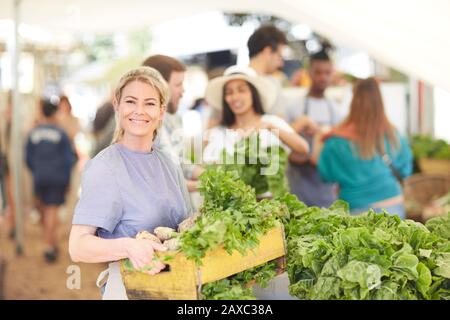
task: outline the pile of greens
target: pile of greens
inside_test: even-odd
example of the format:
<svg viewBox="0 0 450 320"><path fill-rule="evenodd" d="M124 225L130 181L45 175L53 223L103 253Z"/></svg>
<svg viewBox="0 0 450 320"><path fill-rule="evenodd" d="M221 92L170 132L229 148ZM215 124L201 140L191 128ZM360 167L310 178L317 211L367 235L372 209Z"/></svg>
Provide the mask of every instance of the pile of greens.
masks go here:
<svg viewBox="0 0 450 320"><path fill-rule="evenodd" d="M230 155L225 148L221 155L221 167L226 171L235 171L244 182L255 189L256 195L260 195L269 192L275 197L281 196L288 192L288 186L286 176L287 152L280 146L270 146L266 148L261 147L260 139L258 134L254 133L248 137L237 142L234 147L234 152Z"/></svg>
<svg viewBox="0 0 450 320"><path fill-rule="evenodd" d="M278 216L286 215L287 211L278 201L265 199L259 202L257 201L254 189L244 183L234 171L226 171L219 167L212 167L201 175L200 192L204 198L200 216L193 227L180 235L181 250L189 259L193 259L199 264L207 251L221 245L229 253L236 250L244 255L248 249L256 248L259 243L258 238L274 227L279 225Z"/></svg>
<svg viewBox="0 0 450 320"><path fill-rule="evenodd" d="M275 262L270 262L251 269L249 269L228 278L206 284L202 288L202 298L205 300L256 300L252 288L249 284L254 282L263 288L267 287L269 281L275 277L277 273L277 266Z"/></svg>
<svg viewBox="0 0 450 320"><path fill-rule="evenodd" d="M274 227L280 225L279 218L288 214L286 206L275 200L264 199L258 202L253 188L245 184L239 177L235 171L226 171L220 167L211 167L200 176L201 182L200 191L204 198L200 216L196 221L193 227L182 233L180 238L181 250L186 256L200 264L207 251L222 245L227 252L231 254L235 250L245 255L249 250L257 247L259 243L258 238ZM207 284L202 289L203 299L231 299L235 300L248 299L255 299L251 287L247 287L248 281L255 280L262 287L266 286L269 280L276 275L276 264L270 262L225 279Z"/></svg>
<svg viewBox="0 0 450 320"><path fill-rule="evenodd" d="M425 225L431 232L445 239L450 240L450 212L446 215L448 216L436 217L428 220Z"/></svg>
<svg viewBox="0 0 450 320"><path fill-rule="evenodd" d="M290 281L289 293L301 299L353 299L358 300L381 299L385 300L400 299L410 300L421 299L450 299L450 216L432 219L425 225L409 220L402 221L399 217L385 213L378 214L372 211L358 216L351 216L346 202L337 201L329 208L308 207L289 193L272 200L256 201L255 189L241 181L236 171L227 171L221 167L211 167L202 175L200 191L204 198L200 216L192 228L181 234L181 249L187 257L199 263L207 251L221 245L230 253L234 250L244 253L257 246L259 237L278 224L284 224L287 244L287 269ZM224 279L202 286L202 299L256 299L248 282L255 281L263 288L275 277L277 270L273 261Z"/></svg>
<svg viewBox="0 0 450 320"><path fill-rule="evenodd" d="M450 299L450 242L442 236L442 230L431 227L432 233L422 224L410 220L402 221L396 216L387 213L377 214L371 211L359 216L349 216L347 203L339 201L328 209L313 207L307 207L288 194L282 200L289 208L289 218L285 219L288 245L287 266L290 283L290 294L301 299L355 299L359 300L370 299Z"/></svg>
<svg viewBox="0 0 450 320"><path fill-rule="evenodd" d="M441 139L434 139L429 136L417 135L413 136L411 145L413 153L415 159L425 158L442 159L450 159L450 145L445 141Z"/></svg>

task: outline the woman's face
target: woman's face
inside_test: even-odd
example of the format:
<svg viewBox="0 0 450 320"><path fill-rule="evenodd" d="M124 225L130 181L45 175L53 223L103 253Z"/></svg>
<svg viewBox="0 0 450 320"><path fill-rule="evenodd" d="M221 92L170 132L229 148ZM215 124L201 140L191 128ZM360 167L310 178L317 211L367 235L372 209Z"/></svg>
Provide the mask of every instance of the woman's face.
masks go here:
<svg viewBox="0 0 450 320"><path fill-rule="evenodd" d="M232 112L236 115L241 115L246 113L253 109L253 105L252 94L248 83L244 80L237 79L229 81L225 85L225 90L224 92L225 96L225 100Z"/></svg>
<svg viewBox="0 0 450 320"><path fill-rule="evenodd" d="M150 85L146 83L138 81L132 81L125 86L122 91L121 100L115 105L115 109L118 114L121 127L124 129L124 135L128 135L136 137L147 138L152 139L154 133L163 117L165 109L161 105L160 100L160 96L157 90Z"/></svg>

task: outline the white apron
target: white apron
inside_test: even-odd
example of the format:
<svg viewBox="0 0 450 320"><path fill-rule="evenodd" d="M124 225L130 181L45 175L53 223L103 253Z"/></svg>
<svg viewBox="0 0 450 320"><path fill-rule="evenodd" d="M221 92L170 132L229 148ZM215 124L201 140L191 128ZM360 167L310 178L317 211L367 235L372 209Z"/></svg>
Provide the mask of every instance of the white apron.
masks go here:
<svg viewBox="0 0 450 320"><path fill-rule="evenodd" d="M128 300L125 287L122 278L120 271L120 262L113 262L109 264L109 268L105 270L100 273L97 279L97 284L96 282L98 288L104 287L104 290L102 298L104 300ZM105 283L105 277L107 277L106 284Z"/></svg>

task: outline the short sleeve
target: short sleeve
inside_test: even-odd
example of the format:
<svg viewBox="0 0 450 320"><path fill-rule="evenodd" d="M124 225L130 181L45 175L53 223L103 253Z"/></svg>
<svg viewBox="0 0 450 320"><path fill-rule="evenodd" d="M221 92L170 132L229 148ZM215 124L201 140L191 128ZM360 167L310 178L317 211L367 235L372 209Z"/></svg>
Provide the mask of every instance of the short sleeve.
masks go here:
<svg viewBox="0 0 450 320"><path fill-rule="evenodd" d="M263 119L263 120L272 124L278 128L282 130L288 131L288 132L292 133L296 132L294 130L286 121L279 117L274 115L265 115Z"/></svg>
<svg viewBox="0 0 450 320"><path fill-rule="evenodd" d="M81 195L79 201L76 206L72 223L78 225L88 225L104 229L112 233L122 217L122 203L121 198L116 180L112 170L100 159L94 157L87 165L82 177L81 190Z"/></svg>
<svg viewBox="0 0 450 320"><path fill-rule="evenodd" d="M176 179L177 185L179 187L184 199L184 202L186 207L187 217L193 213L193 210L189 193L187 186L186 180L181 166L177 163L173 162L170 156L167 152L167 150L162 149L158 148L159 157L160 155L164 159L164 163L167 165L174 175Z"/></svg>

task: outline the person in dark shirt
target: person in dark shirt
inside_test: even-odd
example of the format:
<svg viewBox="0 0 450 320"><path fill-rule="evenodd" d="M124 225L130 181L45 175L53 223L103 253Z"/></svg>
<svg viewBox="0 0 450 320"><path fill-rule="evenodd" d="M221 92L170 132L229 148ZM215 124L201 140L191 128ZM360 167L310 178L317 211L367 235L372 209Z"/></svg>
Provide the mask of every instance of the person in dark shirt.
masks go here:
<svg viewBox="0 0 450 320"><path fill-rule="evenodd" d="M58 210L60 205L64 204L66 192L70 182L71 171L72 167L75 162L75 158L69 138L63 129L56 125L57 121L56 114L57 106L46 100L41 101L42 120L30 133L27 140L26 151L26 163L32 173L34 186L34 192L43 216L43 222L45 237L47 248L43 254L48 263L56 260L58 255L57 241L58 227Z"/></svg>

